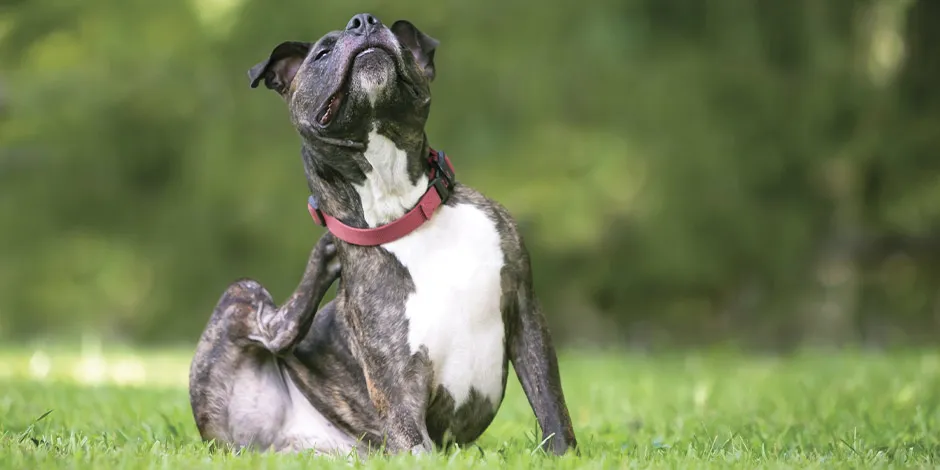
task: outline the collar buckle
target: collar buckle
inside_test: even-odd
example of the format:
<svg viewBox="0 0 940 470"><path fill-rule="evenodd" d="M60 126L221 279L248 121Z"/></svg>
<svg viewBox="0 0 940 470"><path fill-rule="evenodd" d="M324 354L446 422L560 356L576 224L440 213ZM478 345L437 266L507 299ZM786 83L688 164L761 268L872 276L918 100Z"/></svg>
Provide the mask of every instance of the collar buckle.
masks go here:
<svg viewBox="0 0 940 470"><path fill-rule="evenodd" d="M441 204L443 204L448 200L452 193L455 180L455 173L446 154L442 151L431 150L430 161L432 168L432 178L428 186L434 187L441 199Z"/></svg>
<svg viewBox="0 0 940 470"><path fill-rule="evenodd" d="M317 199L311 194L308 198L308 211L316 224L326 228L326 220L323 214L318 207Z"/></svg>

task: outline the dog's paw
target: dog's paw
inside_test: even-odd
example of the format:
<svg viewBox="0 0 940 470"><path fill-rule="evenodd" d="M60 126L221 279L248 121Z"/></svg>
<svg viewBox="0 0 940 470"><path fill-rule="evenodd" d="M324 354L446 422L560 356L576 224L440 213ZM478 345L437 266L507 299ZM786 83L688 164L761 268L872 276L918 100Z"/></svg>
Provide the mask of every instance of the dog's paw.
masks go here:
<svg viewBox="0 0 940 470"><path fill-rule="evenodd" d="M331 232L326 232L318 241L315 248L315 252L323 263L327 263L335 257L336 253L336 248L335 239Z"/></svg>
<svg viewBox="0 0 940 470"><path fill-rule="evenodd" d="M259 302L255 304L256 323L260 334L264 338L269 340L273 338L272 332L277 330L273 326L273 324L277 315L277 308L267 308L264 302Z"/></svg>
<svg viewBox="0 0 940 470"><path fill-rule="evenodd" d="M259 302L254 305L255 311L255 322L258 330L258 334L254 339L262 344L266 348L270 350L272 348L276 333L278 329L276 324L277 320L278 309L267 305L263 302Z"/></svg>
<svg viewBox="0 0 940 470"><path fill-rule="evenodd" d="M292 315L290 306L278 308L272 303L261 303L256 306L256 322L258 335L255 340L260 342L268 351L276 355L281 355L287 353L298 338L300 331L299 319Z"/></svg>
<svg viewBox="0 0 940 470"><path fill-rule="evenodd" d="M287 323L283 309L278 309L275 305L261 302L255 305L256 311L256 324L259 335L258 340L267 349L272 353L279 354L285 349L285 344L289 343L290 336L292 332Z"/></svg>
<svg viewBox="0 0 940 470"><path fill-rule="evenodd" d="M334 260L326 265L324 274L325 278L335 281L340 276L341 272L341 264L338 260Z"/></svg>
<svg viewBox="0 0 940 470"><path fill-rule="evenodd" d="M424 445L419 444L412 447L410 450L411 455L418 457L422 457L427 456L432 451Z"/></svg>
<svg viewBox="0 0 940 470"><path fill-rule="evenodd" d="M336 255L337 249L333 235L327 231L318 242L315 249L315 255L319 266L321 270L323 279L330 283L336 280L339 276L341 272L341 264Z"/></svg>

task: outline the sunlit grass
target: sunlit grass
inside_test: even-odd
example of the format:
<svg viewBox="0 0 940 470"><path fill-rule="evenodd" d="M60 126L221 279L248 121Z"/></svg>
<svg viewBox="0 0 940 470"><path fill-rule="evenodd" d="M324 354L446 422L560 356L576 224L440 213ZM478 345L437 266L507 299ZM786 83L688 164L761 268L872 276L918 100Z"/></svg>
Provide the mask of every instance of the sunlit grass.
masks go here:
<svg viewBox="0 0 940 470"><path fill-rule="evenodd" d="M583 454L556 459L539 454L533 416L514 376L499 416L476 446L426 458L374 458L367 463L343 459L325 460L306 455L277 455L213 450L198 440L185 389L190 350L142 351L107 349L88 341L82 348L45 348L0 351L0 468L337 468L350 466L372 468L613 468L900 467L935 467L940 453L940 354L931 352L892 355L810 354L785 359L716 354L643 357L629 354L566 353L561 356L566 393Z"/></svg>
<svg viewBox="0 0 940 470"><path fill-rule="evenodd" d="M91 386L96 385L186 387L190 352L184 349L152 350L142 351L126 348L116 348L105 350L100 341L91 338L83 341L81 346L72 348L46 347L23 348L15 350L0 350L0 380L26 381L81 384Z"/></svg>

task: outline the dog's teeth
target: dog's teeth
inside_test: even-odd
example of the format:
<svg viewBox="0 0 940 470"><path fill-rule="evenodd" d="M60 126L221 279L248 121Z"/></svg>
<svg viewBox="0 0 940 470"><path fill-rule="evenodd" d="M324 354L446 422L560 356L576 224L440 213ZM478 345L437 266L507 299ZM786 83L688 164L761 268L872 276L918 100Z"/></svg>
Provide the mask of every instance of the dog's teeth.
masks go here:
<svg viewBox="0 0 940 470"><path fill-rule="evenodd" d="M336 103L337 97L335 95L329 100L327 108L323 116L321 117L320 122L322 125L326 125L331 118L334 111L334 104Z"/></svg>

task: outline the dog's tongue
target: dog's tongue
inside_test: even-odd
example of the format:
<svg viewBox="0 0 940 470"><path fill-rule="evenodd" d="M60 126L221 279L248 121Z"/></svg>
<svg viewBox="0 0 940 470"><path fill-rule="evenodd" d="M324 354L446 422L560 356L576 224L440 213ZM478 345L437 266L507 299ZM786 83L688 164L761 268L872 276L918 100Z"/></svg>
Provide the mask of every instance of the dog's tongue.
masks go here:
<svg viewBox="0 0 940 470"><path fill-rule="evenodd" d="M325 125L329 123L338 111L338 109L342 101L343 96L343 92L340 91L333 95L324 113L320 118L319 121L321 125Z"/></svg>

